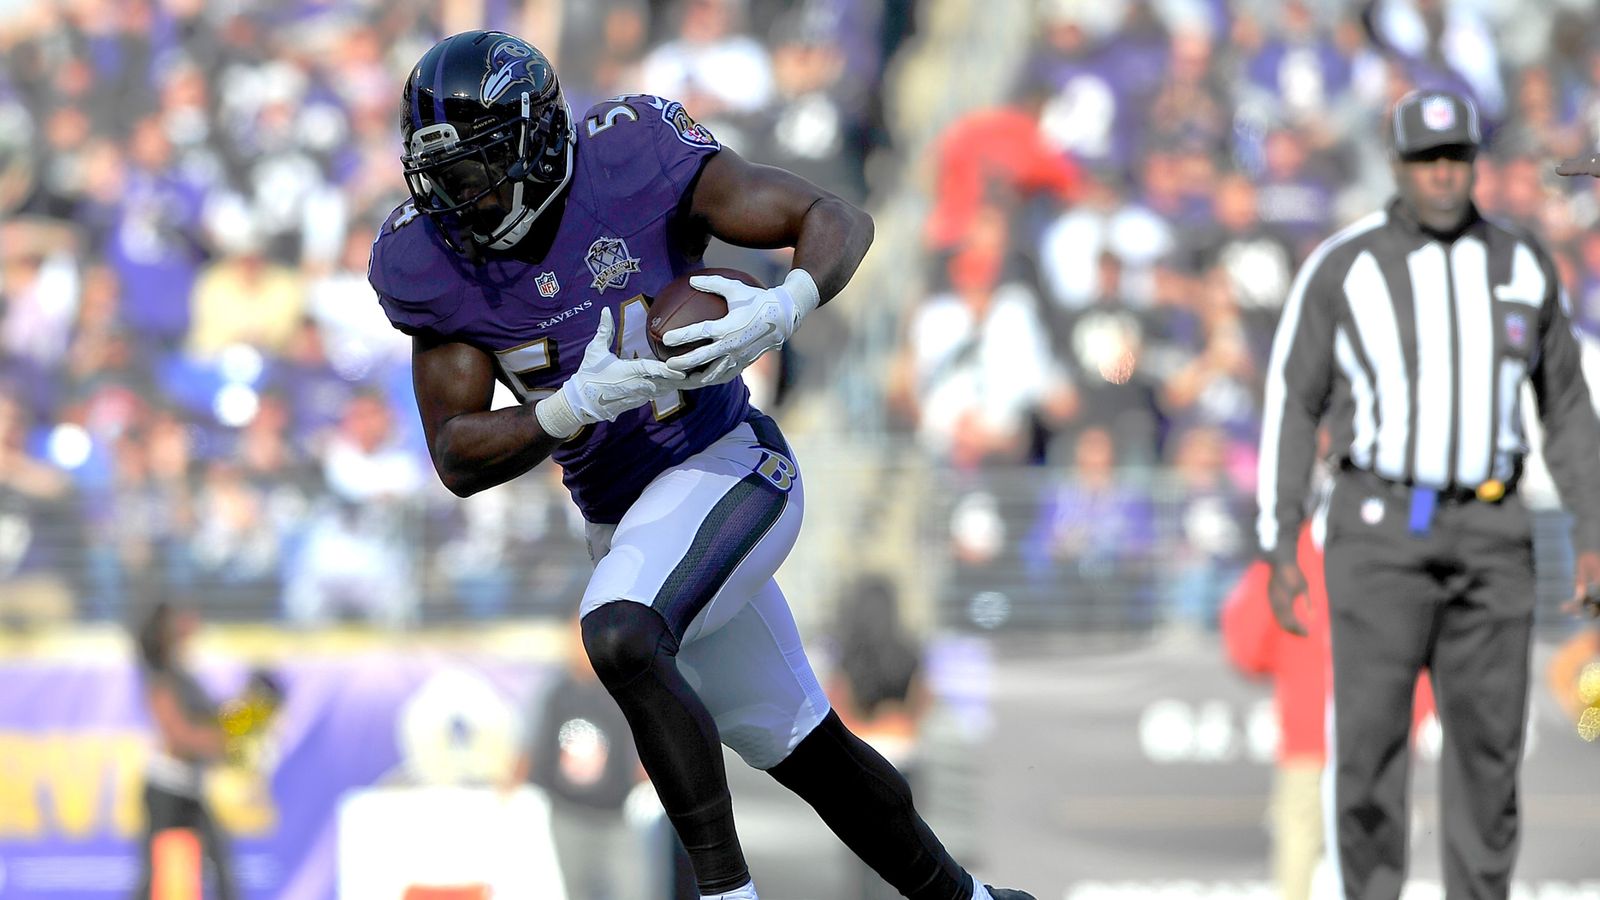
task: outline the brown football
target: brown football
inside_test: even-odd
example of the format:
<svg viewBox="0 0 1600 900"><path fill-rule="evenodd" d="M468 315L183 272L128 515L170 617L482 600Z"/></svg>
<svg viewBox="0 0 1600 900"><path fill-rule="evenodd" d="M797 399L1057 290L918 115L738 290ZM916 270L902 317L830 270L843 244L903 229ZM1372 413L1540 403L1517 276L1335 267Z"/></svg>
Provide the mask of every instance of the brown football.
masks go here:
<svg viewBox="0 0 1600 900"><path fill-rule="evenodd" d="M700 341L674 347L670 347L662 343L662 336L675 329L699 322L724 316L727 311L726 301L720 295L700 291L690 286L690 278L702 275L718 275L743 282L756 287L764 287L758 279L748 273L728 268L707 268L680 276L662 288L650 303L646 330L651 347L658 359L665 360L704 345L708 341Z"/></svg>

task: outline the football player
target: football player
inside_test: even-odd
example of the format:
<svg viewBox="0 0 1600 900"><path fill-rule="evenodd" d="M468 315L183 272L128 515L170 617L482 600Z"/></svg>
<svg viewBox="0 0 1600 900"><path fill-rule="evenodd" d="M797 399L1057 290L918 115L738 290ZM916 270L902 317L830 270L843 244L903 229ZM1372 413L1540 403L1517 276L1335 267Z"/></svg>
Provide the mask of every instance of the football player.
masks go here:
<svg viewBox="0 0 1600 900"><path fill-rule="evenodd" d="M737 837L719 740L806 800L845 843L906 897L930 900L1019 900L1030 895L980 885L952 859L916 811L901 774L841 724L813 675L774 573L797 539L804 481L774 421L752 408L740 370L789 338L807 315L843 288L872 242L872 222L865 213L787 171L751 164L721 145L676 102L644 94L614 97L573 116L548 59L529 43L505 33L474 31L447 37L422 55L402 90L402 163L412 198L387 217L374 244L369 277L392 324L412 336L415 393L431 454L442 482L462 497L508 481L552 457L586 522L594 570L581 603L581 629L589 661L629 722L642 762L691 858L702 896L753 900L757 895ZM669 332L669 346L709 339L711 343L664 363L646 345L647 300L674 278L697 269L712 236L746 247L794 247L793 268L783 282L765 290L710 276L693 283L728 300L726 316ZM497 377L519 395L522 405L490 410Z"/></svg>

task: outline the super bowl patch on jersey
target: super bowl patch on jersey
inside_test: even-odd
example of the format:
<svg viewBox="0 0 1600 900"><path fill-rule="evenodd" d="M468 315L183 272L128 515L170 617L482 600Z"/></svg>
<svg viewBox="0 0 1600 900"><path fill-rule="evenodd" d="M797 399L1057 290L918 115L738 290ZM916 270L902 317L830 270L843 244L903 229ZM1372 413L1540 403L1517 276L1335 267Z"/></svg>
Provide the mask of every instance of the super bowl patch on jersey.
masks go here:
<svg viewBox="0 0 1600 900"><path fill-rule="evenodd" d="M591 287L602 294L608 288L621 288L626 285L629 275L640 271L640 259L631 256L624 241L620 238L602 237L591 245L586 255L586 263L594 278Z"/></svg>

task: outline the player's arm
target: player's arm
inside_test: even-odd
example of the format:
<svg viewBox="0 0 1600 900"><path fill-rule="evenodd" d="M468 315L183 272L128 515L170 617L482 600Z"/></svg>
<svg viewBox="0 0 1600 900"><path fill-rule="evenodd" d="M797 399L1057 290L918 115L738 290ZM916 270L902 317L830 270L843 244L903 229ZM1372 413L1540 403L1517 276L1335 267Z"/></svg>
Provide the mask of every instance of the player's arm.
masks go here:
<svg viewBox="0 0 1600 900"><path fill-rule="evenodd" d="M703 229L704 233L735 245L758 248L794 247L793 268L807 272L816 286L819 306L838 294L853 275L873 241L873 221L866 212L787 170L752 163L726 147L707 160L695 185L689 207L689 226Z"/></svg>
<svg viewBox="0 0 1600 900"><path fill-rule="evenodd" d="M577 372L550 395L534 403L490 410L494 384L494 363L486 352L467 344L414 337L413 370L415 392L432 460L444 484L454 493L463 497L516 478L547 458L558 444L571 438L588 425L612 420L680 384L685 376L654 359L619 359L613 348L614 327L609 309L602 309L597 330L587 347Z"/></svg>
<svg viewBox="0 0 1600 900"><path fill-rule="evenodd" d="M413 339L413 375L415 394L432 461L444 485L462 498L518 477L545 459L560 442L542 429L532 403L490 410L495 381L493 359L484 351L467 344L416 335Z"/></svg>
<svg viewBox="0 0 1600 900"><path fill-rule="evenodd" d="M730 380L755 359L787 340L810 311L835 296L852 277L873 240L873 222L867 213L802 178L783 169L751 163L725 147L707 160L694 186L683 226L691 239L715 237L735 245L758 248L794 247L793 266L783 283L764 290L715 276L697 277L690 282L697 288L722 294L729 302L729 313L723 318L686 326L664 335L665 342L673 346L709 338L712 344L675 358L670 365L683 372L717 361L694 380L698 385Z"/></svg>

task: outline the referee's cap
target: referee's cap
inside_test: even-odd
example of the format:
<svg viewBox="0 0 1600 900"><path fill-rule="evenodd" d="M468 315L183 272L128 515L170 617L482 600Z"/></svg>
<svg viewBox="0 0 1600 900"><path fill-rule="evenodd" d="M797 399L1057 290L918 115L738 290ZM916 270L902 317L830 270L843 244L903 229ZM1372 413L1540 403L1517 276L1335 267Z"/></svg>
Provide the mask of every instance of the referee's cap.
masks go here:
<svg viewBox="0 0 1600 900"><path fill-rule="evenodd" d="M1483 141L1477 108L1466 97L1449 90L1420 90L1410 92L1396 102L1392 115L1392 148L1401 159L1443 146L1464 146L1476 149Z"/></svg>

